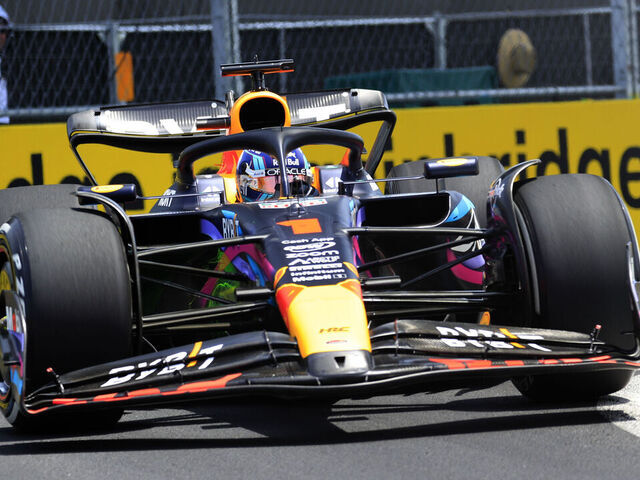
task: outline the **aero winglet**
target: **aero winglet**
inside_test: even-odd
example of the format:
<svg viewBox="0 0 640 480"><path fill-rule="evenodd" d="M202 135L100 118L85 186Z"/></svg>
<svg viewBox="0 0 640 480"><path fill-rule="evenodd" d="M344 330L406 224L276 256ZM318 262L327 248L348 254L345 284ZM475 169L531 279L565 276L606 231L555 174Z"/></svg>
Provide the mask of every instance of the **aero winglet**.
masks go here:
<svg viewBox="0 0 640 480"><path fill-rule="evenodd" d="M281 60L260 61L221 65L221 73L223 77L232 76L252 76L252 90L265 90L264 74L294 72L294 63L293 59L279 59Z"/></svg>

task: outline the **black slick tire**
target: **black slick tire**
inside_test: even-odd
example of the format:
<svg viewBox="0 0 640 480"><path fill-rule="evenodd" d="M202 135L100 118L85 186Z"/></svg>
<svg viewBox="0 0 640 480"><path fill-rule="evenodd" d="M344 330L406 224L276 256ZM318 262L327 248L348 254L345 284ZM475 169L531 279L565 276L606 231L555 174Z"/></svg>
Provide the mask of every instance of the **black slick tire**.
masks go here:
<svg viewBox="0 0 640 480"><path fill-rule="evenodd" d="M77 185L60 184L62 185L45 185L17 187L0 190L0 224L6 221L14 214L19 212L42 208L71 208L79 206L78 199L74 194L78 187Z"/></svg>
<svg viewBox="0 0 640 480"><path fill-rule="evenodd" d="M460 192L472 201L476 209L476 214L481 227L486 227L486 218L487 212L486 207L488 194L491 183L505 170L498 160L492 157L477 156L479 171L478 176L446 178L442 180L444 189ZM387 193L411 193L436 192L436 180L416 179L388 183ZM418 176L423 174L425 159L394 166L389 173L388 178Z"/></svg>
<svg viewBox="0 0 640 480"><path fill-rule="evenodd" d="M622 350L632 350L635 345L634 337L625 332L633 330L628 281L628 264L625 245L631 240L622 205L610 184L600 176L582 174L541 177L524 183L517 190L515 200L525 232L530 241L529 258L533 289L531 301L534 312L531 326L536 327L591 333L597 324L602 327L599 339ZM562 400L585 400L612 393L624 387L633 375L631 371L612 370L565 375L560 374L533 376L515 379L514 384L525 396L537 400L549 401Z"/></svg>
<svg viewBox="0 0 640 480"><path fill-rule="evenodd" d="M59 209L37 209L15 214L10 223L10 231L0 235L1 269L9 275L11 289L24 300L24 314L27 334L25 384L27 395L53 379L46 369L50 367L59 375L74 370L127 357L131 355L131 290L125 254L121 239L113 223L98 211ZM21 412L12 423L17 427L32 429L48 423L47 417L30 416ZM106 419L117 420L120 415L105 411L104 415L88 416L97 424L102 424Z"/></svg>
<svg viewBox="0 0 640 480"><path fill-rule="evenodd" d="M441 179L440 189L459 192L469 199L474 205L476 218L480 227L484 229L487 225L487 199L491 183L505 170L498 160L492 157L477 156L479 174L475 176L457 177ZM436 180L421 178L423 179L405 180L387 183L386 194L400 194L436 192ZM459 289L462 283L450 271L442 272L427 280L415 284L415 288L424 290L439 289ZM424 172L424 163L428 160L420 160L394 166L389 172L388 179L403 177L421 176ZM425 262L413 262L398 266L397 271L391 274L399 273L405 278L413 278L425 272L426 266ZM447 263L446 253L442 251L429 255L430 268ZM397 241L398 251L392 250L388 254L405 252L415 248L415 240L408 243ZM470 318L474 323L478 316L474 313L470 315L458 314L458 320L465 321Z"/></svg>

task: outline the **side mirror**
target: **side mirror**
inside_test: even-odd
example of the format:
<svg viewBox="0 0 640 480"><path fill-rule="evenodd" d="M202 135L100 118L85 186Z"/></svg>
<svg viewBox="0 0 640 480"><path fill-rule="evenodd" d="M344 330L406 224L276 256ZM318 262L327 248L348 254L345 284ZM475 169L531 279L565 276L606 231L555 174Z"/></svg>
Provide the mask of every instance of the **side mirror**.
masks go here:
<svg viewBox="0 0 640 480"><path fill-rule="evenodd" d="M450 158L426 161L424 164L424 177L427 179L434 179L476 175L479 173L477 157L460 157L458 158Z"/></svg>

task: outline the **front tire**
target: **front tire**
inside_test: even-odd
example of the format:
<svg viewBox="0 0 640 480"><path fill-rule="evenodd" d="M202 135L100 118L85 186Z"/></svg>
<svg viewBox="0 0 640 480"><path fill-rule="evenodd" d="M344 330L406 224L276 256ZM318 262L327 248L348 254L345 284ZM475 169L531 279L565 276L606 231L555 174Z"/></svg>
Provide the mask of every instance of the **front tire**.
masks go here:
<svg viewBox="0 0 640 480"><path fill-rule="evenodd" d="M633 331L632 314L628 281L628 264L625 246L631 239L622 204L610 184L601 177L583 174L565 175L535 178L521 185L515 195L517 209L521 215L522 234L530 239L528 252L532 287L531 301L534 311L531 327L591 333L597 324L602 326L599 339L622 350L631 351L635 346L635 337L627 333ZM612 393L625 387L632 375L631 371L612 370L603 372L588 372L566 375L558 374L520 378L513 382L525 396L537 400L567 400L588 399Z"/></svg>
<svg viewBox="0 0 640 480"><path fill-rule="evenodd" d="M19 308L22 321L16 321L14 327L18 337L27 338L21 354L24 361L24 372L21 386L15 382L5 369L2 380L13 389L13 397L16 401L54 379L47 370L50 366L58 375L74 370L127 357L131 354L131 297L129 275L122 241L113 223L97 211L62 209L41 209L15 214L4 231L0 233L0 250L2 298L12 298L24 306ZM33 416L16 409L15 400L12 411L8 406L2 412L15 427L34 428L47 423L46 417ZM97 415L96 422L101 423L103 416ZM117 419L118 415L108 414L107 417Z"/></svg>

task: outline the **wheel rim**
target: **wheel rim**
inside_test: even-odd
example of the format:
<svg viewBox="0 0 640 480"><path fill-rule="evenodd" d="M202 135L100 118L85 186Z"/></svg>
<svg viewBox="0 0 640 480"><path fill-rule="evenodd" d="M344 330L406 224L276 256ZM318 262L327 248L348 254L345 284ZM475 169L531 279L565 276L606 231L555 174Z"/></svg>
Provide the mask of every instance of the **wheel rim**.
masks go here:
<svg viewBox="0 0 640 480"><path fill-rule="evenodd" d="M4 338L4 344L9 346L14 355L8 362L3 361L0 366L0 408L9 422L13 424L20 411L21 400L25 389L24 375L26 370L26 333L24 307L15 288L15 277L9 251L5 246L0 244L0 316L0 333ZM2 352L6 358L8 352Z"/></svg>

